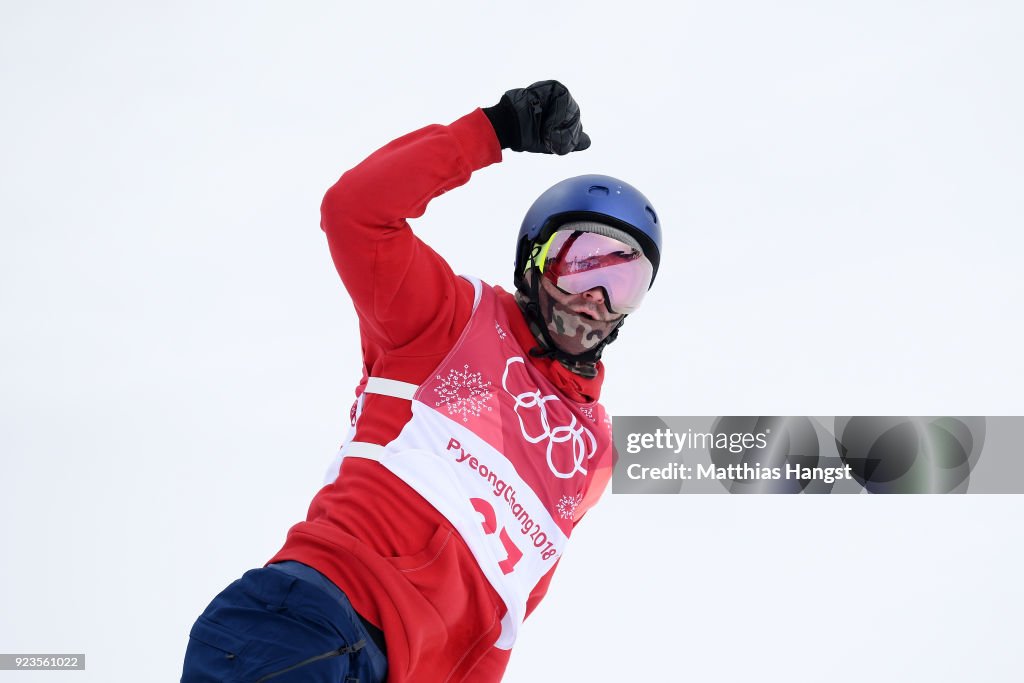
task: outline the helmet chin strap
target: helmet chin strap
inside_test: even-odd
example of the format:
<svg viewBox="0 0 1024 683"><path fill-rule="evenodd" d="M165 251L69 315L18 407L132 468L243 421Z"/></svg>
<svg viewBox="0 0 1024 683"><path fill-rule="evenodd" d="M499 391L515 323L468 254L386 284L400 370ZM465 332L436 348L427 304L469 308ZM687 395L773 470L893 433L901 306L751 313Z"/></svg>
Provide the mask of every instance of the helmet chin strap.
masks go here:
<svg viewBox="0 0 1024 683"><path fill-rule="evenodd" d="M540 306L539 278L534 270L533 275L526 283L530 294L524 294L521 289L516 291L516 300L524 314L539 345L529 353L534 356L549 357L558 361L569 370L584 377L594 377L597 373L596 364L600 359L605 347L615 340L626 316L622 317L618 322L593 348L581 353L572 354L559 347L556 341L552 338L548 326L549 321L545 317Z"/></svg>

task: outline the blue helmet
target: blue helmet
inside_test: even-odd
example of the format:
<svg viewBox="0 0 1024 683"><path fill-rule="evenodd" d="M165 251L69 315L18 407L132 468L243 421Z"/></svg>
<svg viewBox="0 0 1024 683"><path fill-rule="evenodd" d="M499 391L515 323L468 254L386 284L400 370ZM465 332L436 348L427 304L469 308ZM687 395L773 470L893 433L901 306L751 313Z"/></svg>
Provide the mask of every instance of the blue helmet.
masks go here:
<svg viewBox="0 0 1024 683"><path fill-rule="evenodd" d="M545 242L563 223L582 220L598 222L623 230L635 238L653 267L652 284L658 270L662 246L662 232L658 217L649 200L633 186L610 176L591 174L566 179L556 184L539 196L526 213L516 242L515 281L517 287L526 291L523 272L530 259L534 245Z"/></svg>

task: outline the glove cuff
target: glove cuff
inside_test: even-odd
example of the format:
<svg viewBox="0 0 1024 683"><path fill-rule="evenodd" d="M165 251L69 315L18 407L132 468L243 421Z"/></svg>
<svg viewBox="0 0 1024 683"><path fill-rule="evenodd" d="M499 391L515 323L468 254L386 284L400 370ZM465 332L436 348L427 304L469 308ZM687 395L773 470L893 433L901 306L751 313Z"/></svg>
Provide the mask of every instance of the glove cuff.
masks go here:
<svg viewBox="0 0 1024 683"><path fill-rule="evenodd" d="M502 96L498 104L482 109L493 127L499 143L502 149L510 148L516 151L521 147L521 139L519 123L517 113L507 94Z"/></svg>

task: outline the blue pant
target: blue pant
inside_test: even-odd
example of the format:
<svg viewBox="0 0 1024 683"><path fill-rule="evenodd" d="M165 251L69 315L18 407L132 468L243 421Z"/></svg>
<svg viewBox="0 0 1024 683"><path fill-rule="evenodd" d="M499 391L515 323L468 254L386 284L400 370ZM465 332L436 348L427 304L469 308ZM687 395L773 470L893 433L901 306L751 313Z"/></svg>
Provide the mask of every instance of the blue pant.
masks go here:
<svg viewBox="0 0 1024 683"><path fill-rule="evenodd" d="M186 652L181 683L286 683L299 681L313 683L382 683L386 678L387 665L385 657L340 589L314 569L297 562L282 562L249 571L216 596L192 627Z"/></svg>

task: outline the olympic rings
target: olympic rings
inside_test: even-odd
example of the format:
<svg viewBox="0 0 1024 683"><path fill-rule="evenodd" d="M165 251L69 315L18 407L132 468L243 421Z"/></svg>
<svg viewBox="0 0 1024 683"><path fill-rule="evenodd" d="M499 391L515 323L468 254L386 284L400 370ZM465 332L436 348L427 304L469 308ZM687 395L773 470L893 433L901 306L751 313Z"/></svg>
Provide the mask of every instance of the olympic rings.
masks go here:
<svg viewBox="0 0 1024 683"><path fill-rule="evenodd" d="M516 394L508 386L511 366L515 363L522 363L525 371L525 360L521 357L511 357L507 361L502 377L502 387L515 401L514 410L518 418L522 435L530 443L535 444L547 440L546 453L548 467L557 478L567 479L573 477L579 472L586 476L588 471L583 465L597 453L597 442L591 431L578 422L575 415L570 414L570 424L551 427L549 421L549 415L545 404L551 401L561 403L556 395L543 396L539 389L529 390ZM573 466L568 473L555 466L555 444L571 443ZM529 432L521 409L538 409L543 432L534 436Z"/></svg>

